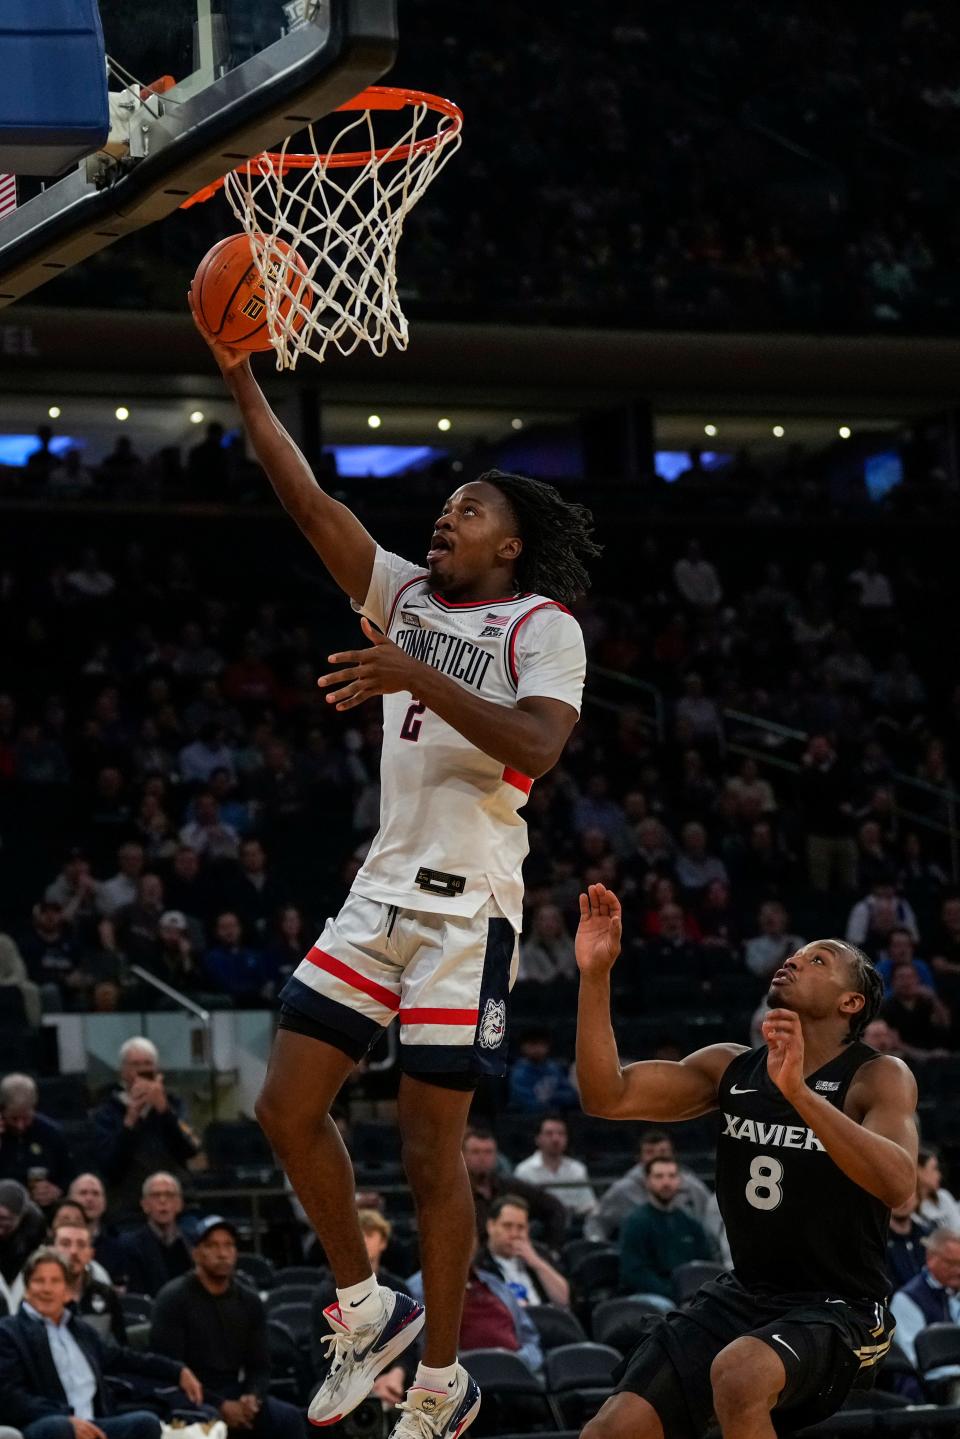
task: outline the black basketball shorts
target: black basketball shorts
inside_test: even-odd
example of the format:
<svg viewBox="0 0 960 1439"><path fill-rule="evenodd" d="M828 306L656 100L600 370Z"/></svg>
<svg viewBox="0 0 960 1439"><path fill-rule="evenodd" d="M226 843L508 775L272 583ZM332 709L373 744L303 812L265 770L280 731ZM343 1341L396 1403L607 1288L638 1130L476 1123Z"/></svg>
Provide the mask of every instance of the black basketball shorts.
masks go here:
<svg viewBox="0 0 960 1439"><path fill-rule="evenodd" d="M778 1433L786 1434L834 1414L854 1388L871 1388L876 1366L890 1348L895 1323L884 1305L802 1293L766 1296L747 1291L731 1273L707 1282L688 1306L660 1317L652 1316L638 1345L615 1373L616 1392L633 1392L648 1401L660 1418L666 1439L700 1439L714 1422L710 1368L717 1355L736 1338L753 1337L769 1345L785 1365L787 1379L771 1418Z"/></svg>

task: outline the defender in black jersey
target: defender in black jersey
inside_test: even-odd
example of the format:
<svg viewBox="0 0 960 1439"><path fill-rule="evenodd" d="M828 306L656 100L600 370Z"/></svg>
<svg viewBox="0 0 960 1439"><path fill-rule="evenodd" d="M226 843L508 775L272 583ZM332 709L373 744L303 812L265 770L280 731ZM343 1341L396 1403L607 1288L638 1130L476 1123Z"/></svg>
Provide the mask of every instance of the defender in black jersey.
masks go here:
<svg viewBox="0 0 960 1439"><path fill-rule="evenodd" d="M813 941L788 958L772 980L762 1048L752 1051L738 1044L709 1045L677 1063L653 1061L620 1067L610 1016L610 972L620 950L620 906L613 892L595 884L582 897L576 952L581 977L577 1041L577 1073L585 1112L614 1119L677 1121L719 1110L723 1125L717 1148L716 1188L733 1258L733 1272L705 1284L689 1306L650 1321L646 1333L620 1370L618 1390L584 1431L584 1439L697 1439L716 1421L725 1439L770 1439L832 1415L855 1387L867 1387L892 1338L884 1260L888 1213L913 1193L916 1180L916 1083L904 1064L861 1043L860 1034L878 1008L883 987L867 956L842 940Z"/></svg>

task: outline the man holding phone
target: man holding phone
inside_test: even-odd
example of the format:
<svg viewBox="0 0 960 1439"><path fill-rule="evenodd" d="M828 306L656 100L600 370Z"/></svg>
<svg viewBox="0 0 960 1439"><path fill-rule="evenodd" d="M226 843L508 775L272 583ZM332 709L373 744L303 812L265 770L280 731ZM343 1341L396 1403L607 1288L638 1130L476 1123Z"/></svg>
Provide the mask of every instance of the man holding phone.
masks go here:
<svg viewBox="0 0 960 1439"><path fill-rule="evenodd" d="M94 1112L98 1166L107 1183L111 1204L122 1210L138 1211L144 1179L159 1171L169 1172L182 1182L186 1180L188 1163L200 1150L200 1141L181 1117L179 1101L167 1092L155 1044L139 1035L124 1042L119 1053L119 1085Z"/></svg>

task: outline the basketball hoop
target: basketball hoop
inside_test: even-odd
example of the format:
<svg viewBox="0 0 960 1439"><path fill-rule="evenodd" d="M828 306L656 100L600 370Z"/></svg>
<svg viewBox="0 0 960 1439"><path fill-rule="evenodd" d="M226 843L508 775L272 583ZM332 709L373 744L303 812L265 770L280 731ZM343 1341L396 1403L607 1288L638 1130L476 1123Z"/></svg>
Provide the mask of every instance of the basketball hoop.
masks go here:
<svg viewBox="0 0 960 1439"><path fill-rule="evenodd" d="M391 342L402 350L408 346L408 327L397 293L397 249L405 218L461 143L462 111L452 102L424 92L374 86L338 108L337 113L355 113L323 150L309 126L310 153L290 153L287 140L277 153L262 153L186 200L181 209L206 200L221 188L250 241L252 258L265 290L267 327L279 369L293 369L302 353L322 362L329 344L348 356L364 341L380 357ZM292 245L306 265L307 281L295 294L288 286L288 267L276 264L277 239ZM410 111L405 132L388 143L376 134L376 116Z"/></svg>

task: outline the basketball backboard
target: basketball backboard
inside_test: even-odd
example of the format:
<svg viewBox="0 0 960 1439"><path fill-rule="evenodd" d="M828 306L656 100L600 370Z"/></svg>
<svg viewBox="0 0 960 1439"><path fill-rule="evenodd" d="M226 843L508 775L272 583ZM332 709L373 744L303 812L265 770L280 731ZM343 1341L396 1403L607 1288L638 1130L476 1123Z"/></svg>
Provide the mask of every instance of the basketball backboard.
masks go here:
<svg viewBox="0 0 960 1439"><path fill-rule="evenodd" d="M111 137L106 151L96 153L0 221L0 309L122 237L169 214L198 189L344 103L390 70L396 50L396 0L99 0L104 36L111 67Z"/></svg>

